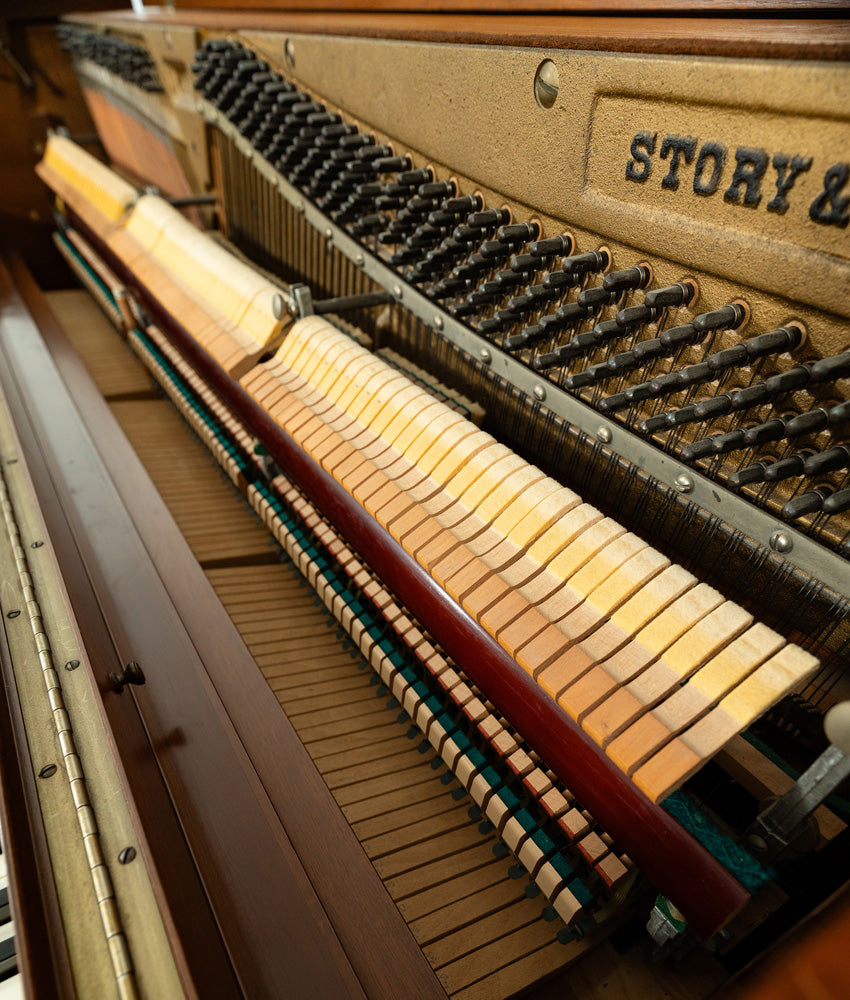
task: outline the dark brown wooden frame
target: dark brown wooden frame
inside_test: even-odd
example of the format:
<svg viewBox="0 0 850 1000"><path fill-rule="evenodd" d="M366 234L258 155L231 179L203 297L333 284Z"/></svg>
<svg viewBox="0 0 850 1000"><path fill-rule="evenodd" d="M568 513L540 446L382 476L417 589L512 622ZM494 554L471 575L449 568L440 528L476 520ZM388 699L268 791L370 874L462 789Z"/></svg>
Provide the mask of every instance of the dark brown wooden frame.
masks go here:
<svg viewBox="0 0 850 1000"><path fill-rule="evenodd" d="M97 678L132 802L138 814L140 842L165 913L190 995L223 997L278 995L283 982L290 997L361 996L393 998L402 980L409 996L428 998L446 996L354 836L90 378L20 262L12 260L9 273L0 268L0 301L30 312L97 449L75 453L71 478L49 421L62 418L61 405L0 338L0 383L15 402L16 422L72 602ZM109 671L131 659L142 662L148 683L116 695L105 680ZM138 533L140 558L130 566L122 558L126 532ZM112 479L81 503L91 481L104 479L100 459Z"/></svg>

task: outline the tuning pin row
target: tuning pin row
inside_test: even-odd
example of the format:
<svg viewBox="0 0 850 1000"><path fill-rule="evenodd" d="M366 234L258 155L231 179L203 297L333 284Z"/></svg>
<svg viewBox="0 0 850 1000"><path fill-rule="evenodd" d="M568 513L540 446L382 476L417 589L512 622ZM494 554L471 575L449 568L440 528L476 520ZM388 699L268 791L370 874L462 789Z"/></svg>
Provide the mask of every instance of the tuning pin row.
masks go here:
<svg viewBox="0 0 850 1000"><path fill-rule="evenodd" d="M56 30L62 48L75 58L89 60L136 86L148 92L159 92L163 89L153 60L147 50L141 46L124 39L72 25L59 25Z"/></svg>

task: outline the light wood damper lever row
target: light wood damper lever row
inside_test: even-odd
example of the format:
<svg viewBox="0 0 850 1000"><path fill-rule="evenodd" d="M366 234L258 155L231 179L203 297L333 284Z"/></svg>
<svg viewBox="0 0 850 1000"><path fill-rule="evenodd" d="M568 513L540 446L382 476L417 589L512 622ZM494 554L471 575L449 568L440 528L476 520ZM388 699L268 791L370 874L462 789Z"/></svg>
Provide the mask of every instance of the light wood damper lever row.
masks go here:
<svg viewBox="0 0 850 1000"><path fill-rule="evenodd" d="M547 477L322 320L311 318L295 324L275 358L243 378L243 386L299 445L328 471L537 682L654 801L664 798L736 734L802 681L817 666L814 658L777 635L617 524Z"/></svg>
<svg viewBox="0 0 850 1000"><path fill-rule="evenodd" d="M238 377L254 366L260 357L281 340L282 322L274 317L272 301L280 289L202 232L162 198L148 194L142 195L99 161L67 139L53 134L48 140L44 158L37 168L40 176L129 269L148 285L167 309L177 316L195 339L232 377Z"/></svg>

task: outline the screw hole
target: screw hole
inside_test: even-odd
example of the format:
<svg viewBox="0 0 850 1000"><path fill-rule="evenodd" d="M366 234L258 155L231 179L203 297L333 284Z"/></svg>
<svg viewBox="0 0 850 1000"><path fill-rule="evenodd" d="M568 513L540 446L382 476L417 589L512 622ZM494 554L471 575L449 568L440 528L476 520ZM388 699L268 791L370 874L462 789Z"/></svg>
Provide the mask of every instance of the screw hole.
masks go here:
<svg viewBox="0 0 850 1000"><path fill-rule="evenodd" d="M559 90L559 77L557 67L552 60L546 59L539 65L534 78L534 95L537 102L544 110L552 108L558 96Z"/></svg>

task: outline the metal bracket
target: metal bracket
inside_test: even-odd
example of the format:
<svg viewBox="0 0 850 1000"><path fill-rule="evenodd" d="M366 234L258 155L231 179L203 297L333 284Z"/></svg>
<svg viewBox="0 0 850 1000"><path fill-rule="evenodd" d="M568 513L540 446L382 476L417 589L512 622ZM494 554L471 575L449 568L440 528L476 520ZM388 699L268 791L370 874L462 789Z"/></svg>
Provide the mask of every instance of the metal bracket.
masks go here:
<svg viewBox="0 0 850 1000"><path fill-rule="evenodd" d="M771 803L759 816L747 834L747 841L761 856L774 857L790 846L802 831L804 822L809 816L840 783L850 776L850 756L834 745L830 745L803 774L789 791Z"/></svg>

